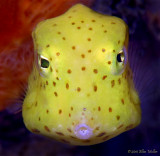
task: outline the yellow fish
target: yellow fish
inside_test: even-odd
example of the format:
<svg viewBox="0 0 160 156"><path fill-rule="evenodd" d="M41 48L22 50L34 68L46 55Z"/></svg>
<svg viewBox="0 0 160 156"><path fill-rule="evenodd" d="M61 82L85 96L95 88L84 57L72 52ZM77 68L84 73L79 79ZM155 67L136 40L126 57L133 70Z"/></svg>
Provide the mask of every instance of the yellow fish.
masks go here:
<svg viewBox="0 0 160 156"><path fill-rule="evenodd" d="M118 135L123 132L133 128L139 124L141 119L140 101L133 82L133 75L127 59L128 39L128 28L124 21L116 17L100 14L81 4L77 4L71 8L64 14L58 17L46 20L39 23L33 33L33 37L35 50L35 59L32 73L29 78L28 86L28 90L25 97L22 110L24 122L26 126L31 132L44 135L62 142L75 145L90 145L100 143L110 139Z"/></svg>

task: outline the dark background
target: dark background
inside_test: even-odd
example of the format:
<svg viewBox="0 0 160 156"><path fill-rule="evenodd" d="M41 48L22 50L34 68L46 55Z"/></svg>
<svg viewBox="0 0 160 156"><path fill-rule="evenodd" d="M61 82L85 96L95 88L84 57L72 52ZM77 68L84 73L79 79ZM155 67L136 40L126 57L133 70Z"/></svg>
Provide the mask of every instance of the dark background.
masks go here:
<svg viewBox="0 0 160 156"><path fill-rule="evenodd" d="M8 113L7 111L0 112L0 156L73 156L110 156L143 155L160 155L160 1L158 0L96 0L93 5L92 8L100 13L113 15L121 18L128 24L130 33L129 61L135 75L134 80L141 99L142 117L141 124L137 127L114 138L106 142L97 145L87 146L70 146L30 133L24 126L21 113L15 114ZM130 154L129 151L139 150L143 150L147 153ZM148 153L148 150L155 150L159 153L153 154Z"/></svg>

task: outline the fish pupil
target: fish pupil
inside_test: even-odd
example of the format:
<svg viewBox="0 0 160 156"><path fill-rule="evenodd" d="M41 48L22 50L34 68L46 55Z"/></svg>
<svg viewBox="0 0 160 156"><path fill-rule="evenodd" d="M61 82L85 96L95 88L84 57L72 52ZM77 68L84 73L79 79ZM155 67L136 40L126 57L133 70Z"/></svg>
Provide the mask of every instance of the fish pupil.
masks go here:
<svg viewBox="0 0 160 156"><path fill-rule="evenodd" d="M41 58L41 67L44 68L48 68L49 66L49 61L45 59Z"/></svg>
<svg viewBox="0 0 160 156"><path fill-rule="evenodd" d="M124 53L122 52L118 54L117 57L117 61L119 62L123 62L124 60Z"/></svg>

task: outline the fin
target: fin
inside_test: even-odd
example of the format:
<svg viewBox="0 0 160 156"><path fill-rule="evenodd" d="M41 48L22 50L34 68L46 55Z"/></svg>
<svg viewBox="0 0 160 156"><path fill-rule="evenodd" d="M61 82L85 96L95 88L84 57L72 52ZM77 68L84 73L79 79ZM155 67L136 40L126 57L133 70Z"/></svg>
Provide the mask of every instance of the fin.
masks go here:
<svg viewBox="0 0 160 156"><path fill-rule="evenodd" d="M27 88L27 84L20 84L19 89L21 90L21 94L19 95L12 95L16 98L11 98L6 100L5 102L7 103L6 105L6 109L5 109L8 113L13 114L17 114L22 112L22 105L26 94ZM10 92L10 95L14 93L12 92Z"/></svg>
<svg viewBox="0 0 160 156"><path fill-rule="evenodd" d="M13 48L7 48L0 53L0 63L1 61L0 68L0 111L4 110L5 109L9 110L11 109L12 110L15 106L16 109L18 105L23 103L23 101L21 98L25 93L29 74L31 73L33 60L34 56L33 51L33 46L32 42L31 37L28 37L28 38L21 42L21 43L18 47L11 49Z"/></svg>
<svg viewBox="0 0 160 156"><path fill-rule="evenodd" d="M156 59L151 47L148 43L147 45L147 41L139 39L140 38L135 38L135 36L132 36L130 40L128 54L128 58L130 65L131 68L133 72L133 78L136 90L138 91L141 102L148 102L154 100L160 96L160 92L158 90L158 84L159 82L158 77L159 79L158 73L159 73L157 69L158 60Z"/></svg>

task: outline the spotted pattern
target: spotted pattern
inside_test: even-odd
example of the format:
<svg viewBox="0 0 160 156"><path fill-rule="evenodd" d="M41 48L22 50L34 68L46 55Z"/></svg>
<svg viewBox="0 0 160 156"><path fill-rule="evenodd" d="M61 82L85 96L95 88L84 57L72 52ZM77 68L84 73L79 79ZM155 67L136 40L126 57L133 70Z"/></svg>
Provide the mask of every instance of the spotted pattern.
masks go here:
<svg viewBox="0 0 160 156"><path fill-rule="evenodd" d="M91 53L93 51L90 49L89 48L88 53Z"/></svg>
<svg viewBox="0 0 160 156"><path fill-rule="evenodd" d="M71 69L68 69L67 73L68 71L68 74L70 74L72 73Z"/></svg>
<svg viewBox="0 0 160 156"><path fill-rule="evenodd" d="M59 113L60 114L62 114L62 110L60 108Z"/></svg>
<svg viewBox="0 0 160 156"><path fill-rule="evenodd" d="M121 124L121 125L116 128L119 129L123 127L123 124Z"/></svg>
<svg viewBox="0 0 160 156"><path fill-rule="evenodd" d="M124 104L124 99L121 99L121 103Z"/></svg>
<svg viewBox="0 0 160 156"><path fill-rule="evenodd" d="M53 82L53 86L55 87L56 86L56 82L54 80Z"/></svg>
<svg viewBox="0 0 160 156"><path fill-rule="evenodd" d="M102 80L105 80L107 77L107 75L104 75L102 78Z"/></svg>
<svg viewBox="0 0 160 156"><path fill-rule="evenodd" d="M98 88L95 84L93 90L94 88L94 92L98 92L97 91Z"/></svg>
<svg viewBox="0 0 160 156"><path fill-rule="evenodd" d="M109 112L112 112L112 108L110 106L109 108Z"/></svg>
<svg viewBox="0 0 160 156"><path fill-rule="evenodd" d="M107 50L104 48L102 48L102 52L105 52Z"/></svg>
<svg viewBox="0 0 160 156"><path fill-rule="evenodd" d="M63 136L65 135L61 132L54 132L58 135Z"/></svg>
<svg viewBox="0 0 160 156"><path fill-rule="evenodd" d="M84 58L85 58L85 54L81 54L81 57Z"/></svg>
<svg viewBox="0 0 160 156"><path fill-rule="evenodd" d="M37 129L35 128L30 130L34 133L39 133L41 132Z"/></svg>
<svg viewBox="0 0 160 156"><path fill-rule="evenodd" d="M48 126L44 126L44 129L48 132L50 132L50 128L49 130Z"/></svg>
<svg viewBox="0 0 160 156"><path fill-rule="evenodd" d="M107 140L125 131L135 127L139 122L140 118L138 110L139 110L139 102L136 91L132 88L133 84L132 80L133 76L128 64L124 65L118 63L117 59L117 55L124 46L128 44L127 33L127 27L123 21L114 17L101 15L94 12L80 4L75 6L65 14L54 19L51 19L41 23L34 31L33 35L35 50L39 55L34 66L29 83L28 91L24 100L23 113L24 121L29 129L34 133L42 134L58 140L64 143L79 145L90 145L94 143L99 143ZM91 136L88 138L81 138L80 133L76 131L78 126L82 126L81 130L91 131ZM44 69L39 59L46 59L49 66ZM127 115L126 115L122 112L127 112ZM114 128L114 132L110 130ZM135 119L133 123L133 118Z"/></svg>
<svg viewBox="0 0 160 156"><path fill-rule="evenodd" d="M60 140L64 143L70 144L71 143L67 140L63 139Z"/></svg>
<svg viewBox="0 0 160 156"><path fill-rule="evenodd" d="M115 84L115 80L112 80L111 83L111 87L113 88Z"/></svg>
<svg viewBox="0 0 160 156"><path fill-rule="evenodd" d="M81 88L79 87L77 87L77 91L80 92L81 90Z"/></svg>
<svg viewBox="0 0 160 156"><path fill-rule="evenodd" d="M54 94L57 98L58 94L57 91L56 93L55 91Z"/></svg>
<svg viewBox="0 0 160 156"><path fill-rule="evenodd" d="M73 107L71 107L71 111L73 111Z"/></svg>
<svg viewBox="0 0 160 156"><path fill-rule="evenodd" d="M111 61L108 61L109 66L111 63Z"/></svg>
<svg viewBox="0 0 160 156"><path fill-rule="evenodd" d="M120 116L118 115L116 117L118 121L120 118Z"/></svg>
<svg viewBox="0 0 160 156"><path fill-rule="evenodd" d="M118 82L119 86L121 83L121 79L119 77Z"/></svg>
<svg viewBox="0 0 160 156"><path fill-rule="evenodd" d="M72 46L72 49L75 50L77 48L74 46Z"/></svg>
<svg viewBox="0 0 160 156"><path fill-rule="evenodd" d="M72 130L69 128L67 128L67 131L71 133L72 133Z"/></svg>
<svg viewBox="0 0 160 156"><path fill-rule="evenodd" d="M69 83L66 83L66 89L69 89Z"/></svg>
<svg viewBox="0 0 160 156"><path fill-rule="evenodd" d="M103 132L99 134L95 137L101 137L105 135L106 133L107 132Z"/></svg>
<svg viewBox="0 0 160 156"><path fill-rule="evenodd" d="M101 111L101 107L99 105L98 110L99 111Z"/></svg>
<svg viewBox="0 0 160 156"><path fill-rule="evenodd" d="M87 39L90 43L91 39L91 38L87 38Z"/></svg>
<svg viewBox="0 0 160 156"><path fill-rule="evenodd" d="M93 69L93 71L96 75L98 72L98 70L97 69Z"/></svg>
<svg viewBox="0 0 160 156"><path fill-rule="evenodd" d="M86 70L86 67L82 67L81 70L84 71Z"/></svg>

